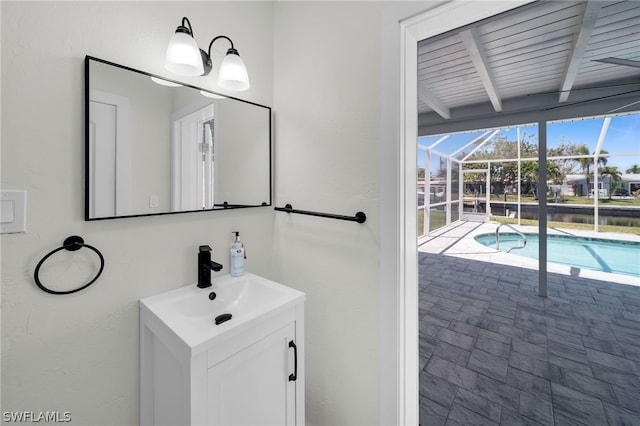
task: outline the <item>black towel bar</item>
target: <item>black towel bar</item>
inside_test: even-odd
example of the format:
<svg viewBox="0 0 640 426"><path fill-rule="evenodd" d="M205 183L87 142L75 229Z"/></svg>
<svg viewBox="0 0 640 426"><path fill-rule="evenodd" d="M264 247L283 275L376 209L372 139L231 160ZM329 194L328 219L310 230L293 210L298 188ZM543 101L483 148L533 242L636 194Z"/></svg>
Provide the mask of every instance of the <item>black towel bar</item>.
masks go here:
<svg viewBox="0 0 640 426"><path fill-rule="evenodd" d="M293 209L291 204L286 204L285 207L277 207L273 208L277 211L280 211L288 213L294 213L315 216L350 221L352 221L363 224L366 220L366 216L364 212L359 211L353 216L339 215L335 214L318 212L302 210Z"/></svg>

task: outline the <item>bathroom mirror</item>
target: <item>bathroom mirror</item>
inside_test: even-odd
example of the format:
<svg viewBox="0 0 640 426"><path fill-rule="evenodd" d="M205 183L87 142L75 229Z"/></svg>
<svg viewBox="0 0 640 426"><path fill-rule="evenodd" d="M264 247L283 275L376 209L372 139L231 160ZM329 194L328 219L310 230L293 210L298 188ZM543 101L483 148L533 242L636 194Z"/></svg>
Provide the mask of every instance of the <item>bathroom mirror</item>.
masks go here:
<svg viewBox="0 0 640 426"><path fill-rule="evenodd" d="M224 209L254 207L271 205L271 108L222 95L93 57L87 56L85 60L86 145L85 156L85 220L92 220Z"/></svg>

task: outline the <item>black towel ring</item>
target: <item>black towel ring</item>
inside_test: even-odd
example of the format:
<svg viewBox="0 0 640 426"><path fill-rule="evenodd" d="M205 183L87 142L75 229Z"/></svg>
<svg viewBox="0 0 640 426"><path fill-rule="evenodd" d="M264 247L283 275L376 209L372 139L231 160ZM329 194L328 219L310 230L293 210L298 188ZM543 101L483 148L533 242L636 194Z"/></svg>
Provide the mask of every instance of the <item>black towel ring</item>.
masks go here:
<svg viewBox="0 0 640 426"><path fill-rule="evenodd" d="M34 278L37 285L40 289L48 293L58 295L75 293L88 287L96 281L101 274L104 268L104 258L100 251L91 245L85 244L83 239L79 236L70 236L63 241L63 246L52 251L43 257L37 265L35 269ZM64 291L60 291L52 290L43 285L39 278L39 271L43 263L51 256L61 250L65 249L69 251L76 251L83 247L86 247L94 251L99 256L101 264L98 273L91 281L84 285L75 289Z"/></svg>

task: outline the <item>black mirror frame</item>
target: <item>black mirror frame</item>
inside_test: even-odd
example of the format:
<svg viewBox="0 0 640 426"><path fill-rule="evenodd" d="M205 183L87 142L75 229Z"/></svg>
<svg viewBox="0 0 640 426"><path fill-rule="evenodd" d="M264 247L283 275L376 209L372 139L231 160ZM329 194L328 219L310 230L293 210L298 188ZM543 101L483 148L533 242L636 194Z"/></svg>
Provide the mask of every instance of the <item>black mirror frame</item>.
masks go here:
<svg viewBox="0 0 640 426"><path fill-rule="evenodd" d="M271 106L270 107L230 96L226 94L222 94L164 77L160 76L102 59L86 55L84 62L84 89L85 107L84 134L85 138L84 173L84 221L91 221L130 218L135 217L156 216L188 213L221 211L233 209L237 209L261 207L268 207L272 205L273 195L273 136L272 123L273 119ZM90 145L89 141L90 135L89 117L90 111L90 61L94 61L123 69L146 76L159 78L186 87L207 92L252 105L264 108L268 111L269 123L269 194L268 201L265 201L258 205L238 205L225 203L221 206L210 209L203 209L136 214L106 217L90 217L90 188L89 184L90 178L90 172L89 168L90 160Z"/></svg>

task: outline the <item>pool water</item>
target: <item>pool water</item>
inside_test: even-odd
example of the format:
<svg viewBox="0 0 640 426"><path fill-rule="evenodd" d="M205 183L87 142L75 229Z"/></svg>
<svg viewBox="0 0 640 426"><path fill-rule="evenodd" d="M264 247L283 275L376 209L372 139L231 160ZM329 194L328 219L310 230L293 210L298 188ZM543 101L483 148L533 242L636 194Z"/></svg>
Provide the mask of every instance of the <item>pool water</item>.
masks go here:
<svg viewBox="0 0 640 426"><path fill-rule="evenodd" d="M579 268L640 277L640 242L632 242L592 238L558 235L548 235L547 246L547 258L549 262L573 266ZM523 256L538 260L539 238L537 234L525 234L527 239L526 247L522 249L513 249L510 254ZM522 238L519 234L507 233L500 233L500 250L506 252L509 248L522 246ZM495 233L490 234L482 234L475 237L476 241L486 246L495 248L496 242Z"/></svg>

